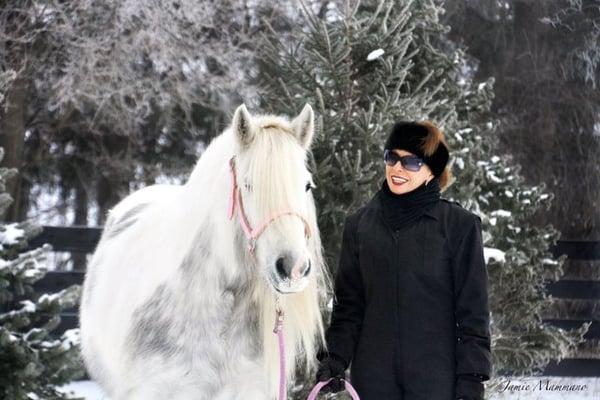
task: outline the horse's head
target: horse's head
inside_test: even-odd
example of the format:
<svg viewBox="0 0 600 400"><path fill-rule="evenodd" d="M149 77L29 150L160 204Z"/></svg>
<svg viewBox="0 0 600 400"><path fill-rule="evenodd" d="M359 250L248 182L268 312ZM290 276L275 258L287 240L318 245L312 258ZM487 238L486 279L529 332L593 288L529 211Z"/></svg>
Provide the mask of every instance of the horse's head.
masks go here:
<svg viewBox="0 0 600 400"><path fill-rule="evenodd" d="M311 144L314 132L314 116L312 108L307 104L299 115L290 122L287 118L272 116L251 116L244 105L239 106L234 115L231 128L235 139L235 160L233 166L239 194L236 198L237 214L234 218L237 228L243 231L250 246L255 245L251 252L257 269L274 289L281 293L299 292L305 288L311 273L315 249L311 247L311 235L317 234L315 208L311 190L314 186L311 175L306 166L307 152ZM253 230L258 236L251 239Z"/></svg>

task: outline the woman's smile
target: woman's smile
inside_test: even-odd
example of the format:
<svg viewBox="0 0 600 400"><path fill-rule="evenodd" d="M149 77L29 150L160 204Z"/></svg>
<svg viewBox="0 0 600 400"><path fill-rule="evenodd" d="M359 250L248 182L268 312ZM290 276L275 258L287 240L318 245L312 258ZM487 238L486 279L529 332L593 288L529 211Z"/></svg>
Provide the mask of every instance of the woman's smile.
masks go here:
<svg viewBox="0 0 600 400"><path fill-rule="evenodd" d="M409 179L406 178L401 176L395 175L393 175L391 176L393 184L399 186L407 182L408 182Z"/></svg>

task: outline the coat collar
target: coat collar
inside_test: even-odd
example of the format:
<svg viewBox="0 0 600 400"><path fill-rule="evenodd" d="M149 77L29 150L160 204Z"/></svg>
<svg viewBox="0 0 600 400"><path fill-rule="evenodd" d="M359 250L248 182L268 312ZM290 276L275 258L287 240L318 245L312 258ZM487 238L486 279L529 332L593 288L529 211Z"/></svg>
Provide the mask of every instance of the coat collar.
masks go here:
<svg viewBox="0 0 600 400"><path fill-rule="evenodd" d="M426 211L423 215L426 216L430 217L436 220L439 220L439 212L440 206L439 202L442 200L439 200L437 204Z"/></svg>
<svg viewBox="0 0 600 400"><path fill-rule="evenodd" d="M436 220L440 220L441 204L444 199L440 198L438 202L432 207L425 211L423 215L432 218ZM377 212L382 212L382 198L383 194L381 190L377 191L377 192L369 203L369 207L377 210Z"/></svg>

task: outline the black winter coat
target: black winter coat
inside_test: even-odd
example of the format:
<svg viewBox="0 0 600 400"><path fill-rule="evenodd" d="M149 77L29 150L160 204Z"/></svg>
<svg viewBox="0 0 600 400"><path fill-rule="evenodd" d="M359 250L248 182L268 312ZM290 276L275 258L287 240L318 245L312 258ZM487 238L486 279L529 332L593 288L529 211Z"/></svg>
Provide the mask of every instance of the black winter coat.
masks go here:
<svg viewBox="0 0 600 400"><path fill-rule="evenodd" d="M465 388L455 378L462 374L480 374L485 381L491 374L491 368L487 270L484 260L480 217L443 197L415 222L394 232L383 216L380 190L368 204L346 218L339 266L335 278L333 311L326 337L328 351L350 364L350 380L363 400L379 399L430 400L454 400Z"/></svg>

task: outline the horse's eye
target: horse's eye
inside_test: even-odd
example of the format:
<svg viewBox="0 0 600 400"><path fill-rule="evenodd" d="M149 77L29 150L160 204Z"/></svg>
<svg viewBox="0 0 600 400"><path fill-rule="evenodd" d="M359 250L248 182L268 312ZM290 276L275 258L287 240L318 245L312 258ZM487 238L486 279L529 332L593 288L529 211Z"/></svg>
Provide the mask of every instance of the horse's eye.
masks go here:
<svg viewBox="0 0 600 400"><path fill-rule="evenodd" d="M314 187L310 181L309 181L306 183L305 190L307 192L313 188L314 188Z"/></svg>

